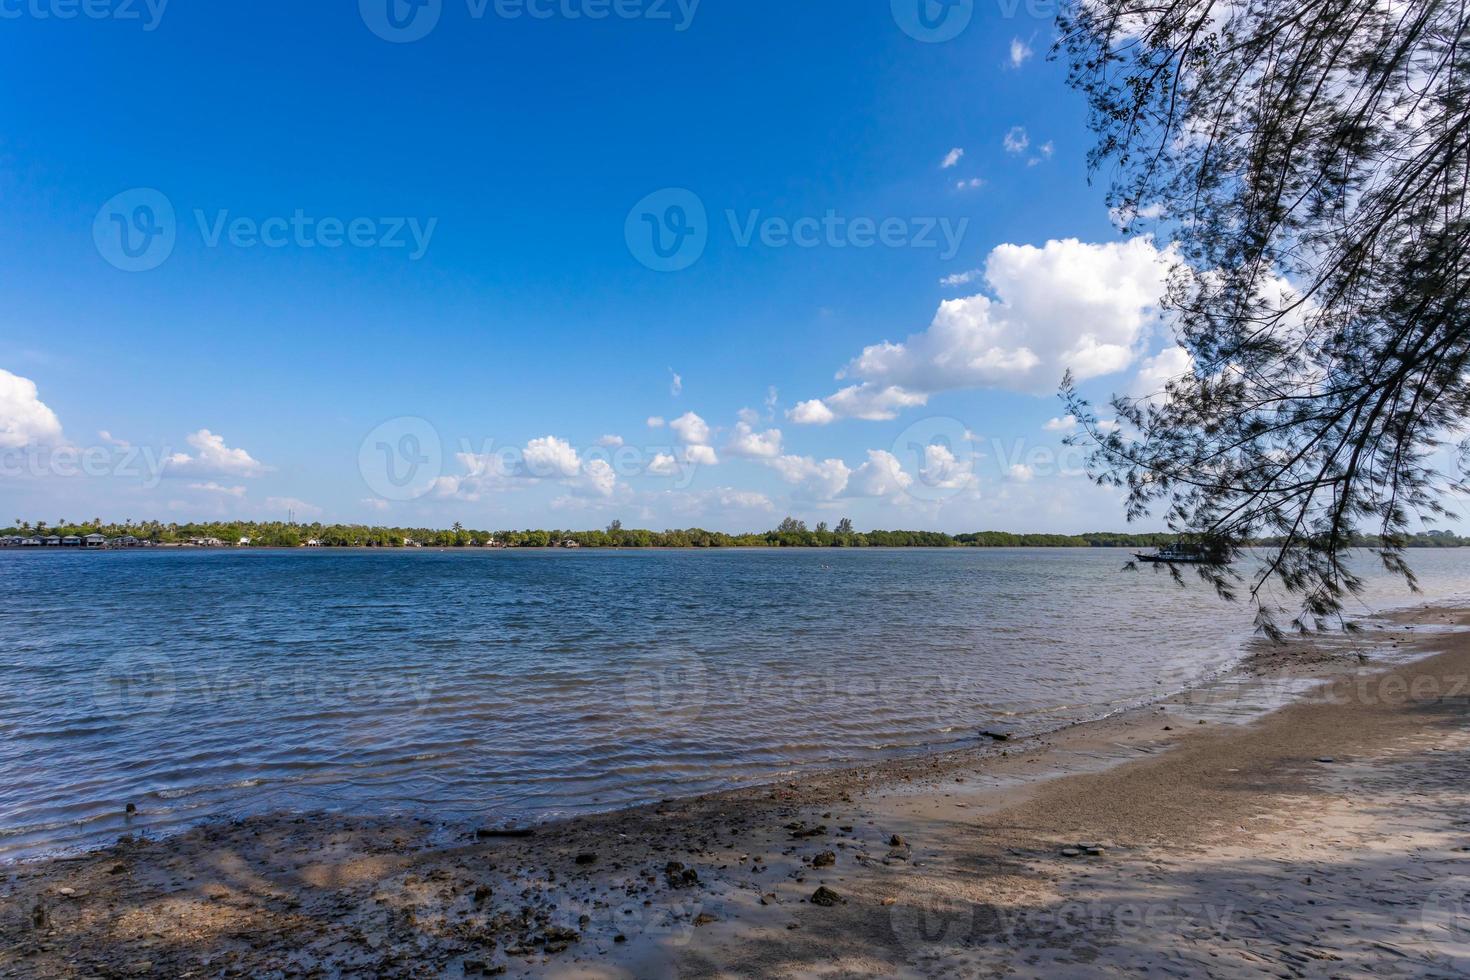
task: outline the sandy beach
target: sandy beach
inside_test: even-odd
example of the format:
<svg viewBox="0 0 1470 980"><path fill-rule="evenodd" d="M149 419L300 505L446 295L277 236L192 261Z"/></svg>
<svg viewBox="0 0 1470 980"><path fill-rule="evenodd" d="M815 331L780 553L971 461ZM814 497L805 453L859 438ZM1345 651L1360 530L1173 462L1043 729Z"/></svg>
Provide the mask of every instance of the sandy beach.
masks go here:
<svg viewBox="0 0 1470 980"><path fill-rule="evenodd" d="M1463 976L1470 972L1470 632L1470 612L1427 606L1376 621L1365 635L1259 650L1241 671L1169 700L1041 738L977 741L977 747L532 828L445 826L434 821L286 815L212 824L163 841L125 839L97 853L0 869L0 976L526 976L583 977L1164 975L1169 976Z"/></svg>

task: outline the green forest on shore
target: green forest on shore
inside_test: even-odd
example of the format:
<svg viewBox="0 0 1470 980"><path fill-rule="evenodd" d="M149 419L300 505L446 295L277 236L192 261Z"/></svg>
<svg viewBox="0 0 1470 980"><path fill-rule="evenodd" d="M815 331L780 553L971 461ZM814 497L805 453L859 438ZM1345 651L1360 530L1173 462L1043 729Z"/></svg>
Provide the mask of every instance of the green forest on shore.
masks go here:
<svg viewBox="0 0 1470 980"><path fill-rule="evenodd" d="M732 534L695 528L658 531L626 528L616 521L601 530L526 529L493 531L469 529L457 523L449 529L310 523L227 521L172 523L153 521L110 523L95 519L85 522L30 522L17 519L12 527L0 529L0 536L25 536L102 534L110 540L129 536L158 545L183 545L209 540L223 545L265 548L292 548L315 544L322 547L443 548L500 546L511 548L577 547L598 549L639 548L1016 547L1086 548L1109 547L1156 548L1175 542L1177 535L1166 533L1089 532L1075 535L982 531L952 535L943 532L907 530L855 530L850 520L842 519L832 528L824 521L810 528L802 521L787 517L774 529L763 532ZM1458 547L1470 544L1470 540L1443 530L1418 533L1403 542L1409 547ZM1378 541L1363 539L1358 545L1372 548Z"/></svg>

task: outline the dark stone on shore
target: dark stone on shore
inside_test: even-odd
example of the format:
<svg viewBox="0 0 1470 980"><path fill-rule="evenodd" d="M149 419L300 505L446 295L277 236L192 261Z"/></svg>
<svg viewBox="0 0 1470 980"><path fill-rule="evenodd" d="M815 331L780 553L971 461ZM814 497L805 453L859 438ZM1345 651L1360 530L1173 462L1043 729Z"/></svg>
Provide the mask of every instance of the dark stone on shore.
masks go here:
<svg viewBox="0 0 1470 980"><path fill-rule="evenodd" d="M1010 740L1012 736L1008 733L989 730L979 732L979 737L986 738L999 742L1006 742Z"/></svg>
<svg viewBox="0 0 1470 980"><path fill-rule="evenodd" d="M820 886L813 894L810 900L812 904L823 907L833 907L843 902L843 899L833 890L825 886Z"/></svg>
<svg viewBox="0 0 1470 980"><path fill-rule="evenodd" d="M137 806L133 803L128 803L125 807L125 812L129 814L135 814L137 811Z"/></svg>
<svg viewBox="0 0 1470 980"><path fill-rule="evenodd" d="M613 939L614 943L625 943L629 940L626 935L619 933L614 936Z"/></svg>
<svg viewBox="0 0 1470 980"><path fill-rule="evenodd" d="M901 835L894 833L891 837L889 843L891 847L902 847L907 845L907 843Z"/></svg>
<svg viewBox="0 0 1470 980"><path fill-rule="evenodd" d="M480 839L509 838L527 838L534 835L534 830L530 828L481 828L476 830L476 837Z"/></svg>
<svg viewBox="0 0 1470 980"><path fill-rule="evenodd" d="M693 920L693 924L697 927L701 927L719 921L717 916L710 913L701 913Z"/></svg>
<svg viewBox="0 0 1470 980"><path fill-rule="evenodd" d="M473 895L473 899L476 904L482 904L490 898L492 893L490 886L483 884L477 887Z"/></svg>
<svg viewBox="0 0 1470 980"><path fill-rule="evenodd" d="M583 866L595 864L598 859L598 855L594 853L581 853L576 856L575 863Z"/></svg>
<svg viewBox="0 0 1470 980"><path fill-rule="evenodd" d="M696 870L692 868L687 868L680 862L670 861L665 868L665 877L670 888L680 888L691 887L699 884L699 878Z"/></svg>
<svg viewBox="0 0 1470 980"><path fill-rule="evenodd" d="M823 851L813 857L811 863L814 868L828 867L834 865L837 857L833 851Z"/></svg>

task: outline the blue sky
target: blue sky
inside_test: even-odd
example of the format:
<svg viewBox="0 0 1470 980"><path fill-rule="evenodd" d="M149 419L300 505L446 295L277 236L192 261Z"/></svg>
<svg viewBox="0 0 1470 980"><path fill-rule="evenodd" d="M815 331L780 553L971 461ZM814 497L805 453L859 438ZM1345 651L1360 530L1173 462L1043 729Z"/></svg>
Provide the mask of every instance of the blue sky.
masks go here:
<svg viewBox="0 0 1470 980"><path fill-rule="evenodd" d="M0 505L27 519L285 517L487 527L633 525L765 529L790 512L813 523L849 515L861 526L1075 531L1124 525L1119 499L1075 474L1054 392L1064 366L1082 369L1090 394L1146 390L1179 362L1151 307L1162 259L1150 241L1122 237L1087 174L1085 108L1047 52L1054 36L1049 3L996 0L955 7L936 41L911 14L934 0L788 3L723 0L448 0L224 5L130 0L5 0L0 26L0 73L10 94L0 108L0 262Z"/></svg>

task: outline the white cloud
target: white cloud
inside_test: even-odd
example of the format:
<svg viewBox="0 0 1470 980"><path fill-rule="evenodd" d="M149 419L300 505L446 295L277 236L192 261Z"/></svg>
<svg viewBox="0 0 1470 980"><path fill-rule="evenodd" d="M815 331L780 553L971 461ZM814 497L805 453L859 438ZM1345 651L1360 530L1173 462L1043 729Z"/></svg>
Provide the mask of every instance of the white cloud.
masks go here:
<svg viewBox="0 0 1470 980"><path fill-rule="evenodd" d="M613 434L607 434L602 436L597 440L596 445L607 448L618 448L624 446L624 439L620 436Z"/></svg>
<svg viewBox="0 0 1470 980"><path fill-rule="evenodd" d="M296 498L288 497L268 497L266 503L268 509L278 512L293 512L297 518L303 517L320 516L324 510L320 507Z"/></svg>
<svg viewBox="0 0 1470 980"><path fill-rule="evenodd" d="M40 401L36 384L30 380L0 368L0 449L16 449L34 445L46 445L61 442L62 428L58 418L50 408Z"/></svg>
<svg viewBox="0 0 1470 980"><path fill-rule="evenodd" d="M1038 155L1028 160L1028 166L1035 166L1051 158L1054 152L1054 146L1053 142L1049 141L1038 146Z"/></svg>
<svg viewBox="0 0 1470 980"><path fill-rule="evenodd" d="M780 429L771 429L764 432L758 432L743 418L736 426L734 434L726 447L726 452L735 456L750 458L772 458L781 455L782 435Z"/></svg>
<svg viewBox="0 0 1470 980"><path fill-rule="evenodd" d="M795 485L802 494L821 500L829 500L838 496L846 487L852 472L841 459L830 459L818 462L811 458L789 455L770 460L768 464L785 482Z"/></svg>
<svg viewBox="0 0 1470 980"><path fill-rule="evenodd" d="M1104 434L1115 432L1121 429L1121 424L1116 420L1099 420L1096 424L1098 431Z"/></svg>
<svg viewBox="0 0 1470 980"><path fill-rule="evenodd" d="M941 169L948 169L956 167L965 154L965 149L957 147L950 150L946 155L941 165Z"/></svg>
<svg viewBox="0 0 1470 980"><path fill-rule="evenodd" d="M1109 207L1109 220L1122 231L1126 231L1138 221L1155 221L1165 216L1167 209L1162 203L1153 203L1140 208L1134 208L1130 206Z"/></svg>
<svg viewBox="0 0 1470 980"><path fill-rule="evenodd" d="M1010 43L1009 50L1009 58L1011 67L1020 68L1034 53L1031 47L1025 42L1018 38L1013 38Z"/></svg>
<svg viewBox="0 0 1470 980"><path fill-rule="evenodd" d="M131 448L131 443L127 440L114 437L109 430L98 430L98 437L102 441L117 448L126 449Z"/></svg>
<svg viewBox="0 0 1470 980"><path fill-rule="evenodd" d="M1011 479L1020 482L1028 482L1033 479L1035 474L1033 468L1025 464L1014 464L1008 468L1007 474Z"/></svg>
<svg viewBox="0 0 1470 980"><path fill-rule="evenodd" d="M556 481L569 488L575 497L609 498L617 489L616 472L606 460L595 458L583 461L577 450L566 440L551 435L530 440L518 453L513 450L485 454L459 453L455 457L463 469L463 474L444 476L435 481L434 490L436 496L474 502L487 493L509 490L538 481Z"/></svg>
<svg viewBox="0 0 1470 980"><path fill-rule="evenodd" d="M676 460L671 454L657 453L646 469L647 474L658 476L674 476L679 474L679 468Z"/></svg>
<svg viewBox="0 0 1470 980"><path fill-rule="evenodd" d="M1166 397L1165 389L1169 381L1193 372L1194 360L1187 350L1178 346L1171 346L1144 360L1141 364L1138 372L1129 388L1129 395L1149 401L1157 401Z"/></svg>
<svg viewBox="0 0 1470 980"><path fill-rule="evenodd" d="M893 497L904 493L913 481L913 477L903 471L901 462L889 452L881 450L868 450L868 459L851 476L848 486L848 495L867 497Z"/></svg>
<svg viewBox="0 0 1470 980"><path fill-rule="evenodd" d="M385 512L390 509L390 505L388 501L380 498L372 497L367 498L362 498L360 502L369 509L381 512Z"/></svg>
<svg viewBox="0 0 1470 980"><path fill-rule="evenodd" d="M547 436L529 441L522 454L522 473L517 474L536 478L575 477L581 469L581 461L575 448L568 442L553 436Z"/></svg>
<svg viewBox="0 0 1470 980"><path fill-rule="evenodd" d="M670 394L674 397L681 395L683 388L682 376L670 368L669 371L671 377L670 386Z"/></svg>
<svg viewBox="0 0 1470 980"><path fill-rule="evenodd" d="M244 497L247 489L243 486L225 486L213 481L199 483L192 483L188 485L189 489L216 494L231 496L238 498Z"/></svg>
<svg viewBox="0 0 1470 980"><path fill-rule="evenodd" d="M710 437L710 429L707 423L691 410L668 424L680 440L687 445L707 445Z"/></svg>
<svg viewBox="0 0 1470 980"><path fill-rule="evenodd" d="M766 397L764 401L764 405L768 417L773 417L779 403L779 394L776 386L769 386Z"/></svg>
<svg viewBox="0 0 1470 980"><path fill-rule="evenodd" d="M685 462L692 465L717 465L719 461L715 450L707 445L694 444L683 447L682 455Z"/></svg>
<svg viewBox="0 0 1470 980"><path fill-rule="evenodd" d="M1044 247L1002 245L993 250L985 267L985 280L994 297L982 294L942 301L929 328L898 343L886 342L866 347L839 375L863 380L822 400L803 402L788 415L795 422L821 425L840 417L891 419L899 409L926 404L929 394L955 389L994 388L1031 393L1051 392L1069 368L1080 381L1124 370L1135 362L1154 325L1172 253L1157 251L1149 237L1123 242L1090 245L1073 239L1048 242Z"/></svg>
<svg viewBox="0 0 1470 980"><path fill-rule="evenodd" d="M1073 415L1069 414L1059 418L1055 417L1045 423L1043 427L1045 431L1066 433L1070 434L1076 431L1078 427L1078 419Z"/></svg>
<svg viewBox="0 0 1470 980"><path fill-rule="evenodd" d="M820 398L799 403L787 412L787 417L792 421L798 424L817 425L824 425L834 421L837 417Z"/></svg>
<svg viewBox="0 0 1470 980"><path fill-rule="evenodd" d="M956 287L966 285L983 275L983 269L973 269L958 273L952 274L941 279L940 284L946 287Z"/></svg>
<svg viewBox="0 0 1470 980"><path fill-rule="evenodd" d="M268 467L253 458L246 450L227 447L223 437L206 429L202 429L186 437L186 442L195 450L195 454L175 453L166 459L167 472L172 475L220 476L243 478L256 478L269 471Z"/></svg>
<svg viewBox="0 0 1470 980"><path fill-rule="evenodd" d="M955 490L972 488L979 482L974 470L973 461L960 461L949 447L934 442L924 448L924 460L920 468L920 477L926 487L937 489L951 489Z"/></svg>
<svg viewBox="0 0 1470 980"><path fill-rule="evenodd" d="M592 459L585 464L579 477L573 482L573 494L579 496L601 498L611 498L617 489L617 479L615 471L607 461L600 459Z"/></svg>
<svg viewBox="0 0 1470 980"><path fill-rule="evenodd" d="M901 387L865 382L847 387L824 399L801 403L787 415L792 421L801 424L826 424L837 418L855 418L873 421L894 419L903 408L924 406L929 395L907 391Z"/></svg>
<svg viewBox="0 0 1470 980"><path fill-rule="evenodd" d="M649 428L661 428L665 426L666 422L664 418L660 416L649 416L646 423Z"/></svg>
<svg viewBox="0 0 1470 980"><path fill-rule="evenodd" d="M1025 152L1030 144L1030 139L1025 127L1015 126L1005 136L1003 142L1004 147L1007 152L1018 155Z"/></svg>
<svg viewBox="0 0 1470 980"><path fill-rule="evenodd" d="M967 180L959 180L956 184L956 189L960 191L978 189L985 185L985 181L980 178L972 178Z"/></svg>

